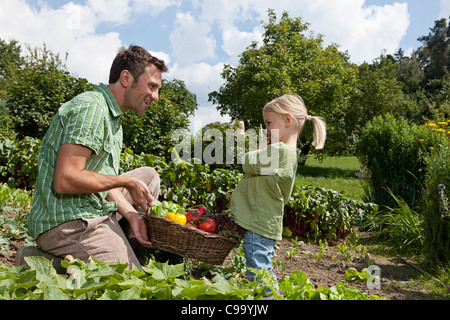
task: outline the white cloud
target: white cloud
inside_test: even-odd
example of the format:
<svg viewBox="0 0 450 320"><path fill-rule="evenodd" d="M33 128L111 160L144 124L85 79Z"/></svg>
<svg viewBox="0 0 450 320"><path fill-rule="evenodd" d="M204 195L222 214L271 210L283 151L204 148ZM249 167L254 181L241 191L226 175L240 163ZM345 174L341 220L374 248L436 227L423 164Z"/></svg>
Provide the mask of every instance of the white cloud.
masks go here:
<svg viewBox="0 0 450 320"><path fill-rule="evenodd" d="M219 111L208 102L208 93L219 89L223 82L223 80L220 75L223 69L224 63L219 63L215 65L210 65L206 63L201 63L184 66L182 66L176 63L170 72L170 77L182 80L184 81L188 90L196 94L199 106L194 116L190 116L191 127L191 131L195 132L205 125L212 122L230 122L230 117L226 116L221 116Z"/></svg>
<svg viewBox="0 0 450 320"><path fill-rule="evenodd" d="M241 31L236 27L233 27L223 30L222 34L223 42L222 49L232 58L231 63L236 62L236 58L254 41L261 42L262 38L262 30L261 32L258 26L254 28L253 32L249 32Z"/></svg>
<svg viewBox="0 0 450 320"><path fill-rule="evenodd" d="M157 52L149 50L150 54L164 61L166 65L169 65L171 60L169 54L166 53L161 51L160 51Z"/></svg>
<svg viewBox="0 0 450 320"><path fill-rule="evenodd" d="M8 40L14 39L23 44L28 44L32 47L40 47L45 43L48 48L64 57L66 52L70 53L66 64L69 71L94 83L107 82L111 63L120 47L124 45L118 32L98 33L97 29L100 24L104 22L120 25L128 22L131 15L138 10L141 14L147 10L158 13L170 6L179 4L179 0L155 1L142 1L136 0L132 1L114 0L88 0L85 5L77 4L70 2L62 5L56 9L51 8L45 1L39 1L37 9L31 7L26 0L7 0L2 2L0 13L0 38ZM155 55L167 61L168 55L161 52Z"/></svg>
<svg viewBox="0 0 450 320"><path fill-rule="evenodd" d="M111 22L121 24L125 23L128 19L131 12L131 9L127 1L121 0L87 0L87 6L92 9L97 16L100 21Z"/></svg>
<svg viewBox="0 0 450 320"><path fill-rule="evenodd" d="M170 41L172 48L172 55L180 64L191 64L202 60L215 58L215 52L216 42L210 33L211 27L208 23L199 21L190 13L178 13L176 16L175 27L170 36Z"/></svg>
<svg viewBox="0 0 450 320"><path fill-rule="evenodd" d="M300 1L282 0L250 0L246 1L214 0L195 1L197 9L201 8L201 12L196 19L190 14L183 18L189 18L197 24L197 33L183 33L185 43L189 42L188 37L195 42L195 37L207 39L211 36L211 27L217 25L220 30L223 51L229 56L227 62L233 64L237 63L237 57L253 41L258 41L262 38L261 20L267 21L267 8L273 8L279 18L284 11L288 12L291 17L302 17L305 22L311 23L310 30L324 35L325 44L335 43L339 45L343 51L348 51L353 62L359 63L372 60L377 57L385 50L390 53L398 49L401 39L405 35L409 25L409 17L407 5L403 3L395 3L391 5L377 6L365 6L365 0L344 0L340 1L318 0L304 0ZM209 92L218 89L222 80L218 76L221 70L209 73L187 67L176 71L177 76L181 76L190 84L189 89L197 93L202 106ZM220 115L209 106L199 107L196 118L203 122L214 114L214 119L221 119ZM209 74L215 74L216 83L215 88L210 88L211 82L200 78ZM250 20L252 27L247 24L247 30L243 30L239 26ZM183 45L175 49L180 52L183 47L185 53L190 52ZM204 71L213 67L209 65ZM207 57L213 56L210 51ZM208 49L213 49L212 44Z"/></svg>
<svg viewBox="0 0 450 320"><path fill-rule="evenodd" d="M52 52L57 53L64 57L66 52L70 53L66 64L69 71L94 83L107 81L111 62L121 44L118 33L95 34L95 30L99 22L94 10L90 7L75 4L71 2L54 10L43 3L39 9L33 9L24 0L9 0L2 3L2 9L0 17L0 38L14 39L23 44L28 44L32 47L41 47L44 43Z"/></svg>
<svg viewBox="0 0 450 320"><path fill-rule="evenodd" d="M182 80L186 83L186 87L197 95L198 104L204 105L208 103L208 93L218 90L223 81L220 75L223 69L224 63L219 63L215 65L211 65L206 63L202 63L187 65L180 65L176 62L170 71L170 77Z"/></svg>
<svg viewBox="0 0 450 320"><path fill-rule="evenodd" d="M377 6L365 6L365 0L342 0L338 1L318 0L306 0L298 1L280 0L276 1L266 0L258 0L259 6L252 7L259 12L259 20L267 21L267 8L273 8L279 18L284 11L288 12L290 17L300 17L306 22L311 24L309 29L315 33L324 35L325 44L335 43L339 45L343 51L348 51L354 62L358 63L371 60L379 56L384 49L391 53L398 48L401 39L405 35L409 25L409 15L406 3L395 3L391 5Z"/></svg>
<svg viewBox="0 0 450 320"><path fill-rule="evenodd" d="M197 6L201 11L196 18L199 25L203 23L207 25L197 37L206 38L210 37L211 26L217 25L221 32L222 50L229 55L230 61L235 62L237 56L253 41L257 41L261 38L262 32L260 25L261 20L267 21L267 12L268 8L274 9L278 17L286 10L291 17L302 17L305 22L311 23L310 30L324 35L325 44L335 43L339 45L343 51L348 51L354 62L359 63L372 60L380 55L384 49L391 54L397 49L409 26L409 15L406 3L395 3L391 5L377 6L367 6L364 0L342 0L338 1L320 0L304 0L300 1L282 0L250 0L244 1L222 0L205 0L196 2ZM242 29L240 25L247 23L247 30ZM440 0L444 3L450 2L450 0ZM186 32L184 36L190 36Z"/></svg>

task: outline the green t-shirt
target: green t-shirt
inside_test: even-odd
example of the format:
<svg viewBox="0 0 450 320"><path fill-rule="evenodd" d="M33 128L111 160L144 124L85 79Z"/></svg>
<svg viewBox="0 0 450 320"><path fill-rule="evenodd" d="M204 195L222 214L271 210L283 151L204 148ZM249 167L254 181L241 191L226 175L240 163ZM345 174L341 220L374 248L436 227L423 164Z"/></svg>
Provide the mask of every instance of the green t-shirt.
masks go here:
<svg viewBox="0 0 450 320"><path fill-rule="evenodd" d="M269 145L266 149L251 151L244 156L243 165L244 177L238 184L232 194L230 206L233 215L237 223L242 227L248 230L265 237L276 240L282 240L282 233L284 206L290 197L294 185L297 166L297 153L295 149L280 142Z"/></svg>
<svg viewBox="0 0 450 320"><path fill-rule="evenodd" d="M110 90L103 83L95 90L83 93L60 107L43 139L39 150L38 175L33 196L32 208L28 218L28 226L31 236L35 236L67 221L83 218L99 217L117 210L116 202L105 202L106 192L91 194L56 194L54 187L54 173L56 161L61 145L65 143L82 145L94 150L85 167L88 170L108 175L118 175L123 138L122 129L122 122L123 114Z"/></svg>

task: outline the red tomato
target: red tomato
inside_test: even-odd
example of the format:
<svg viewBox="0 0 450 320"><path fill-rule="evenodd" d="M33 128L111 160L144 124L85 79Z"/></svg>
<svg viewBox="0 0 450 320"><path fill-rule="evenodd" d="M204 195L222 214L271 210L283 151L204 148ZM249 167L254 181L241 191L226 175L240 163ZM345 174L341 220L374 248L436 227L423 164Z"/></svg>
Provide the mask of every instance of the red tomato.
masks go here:
<svg viewBox="0 0 450 320"><path fill-rule="evenodd" d="M209 218L207 220L199 225L199 229L207 232L214 233L215 229L216 229L216 225L215 221Z"/></svg>
<svg viewBox="0 0 450 320"><path fill-rule="evenodd" d="M186 213L186 217L188 222L192 222L194 219L197 213L195 212L198 210L190 210Z"/></svg>
<svg viewBox="0 0 450 320"><path fill-rule="evenodd" d="M208 210L206 207L202 206L197 209L201 214L202 212L202 214Z"/></svg>
<svg viewBox="0 0 450 320"><path fill-rule="evenodd" d="M186 215L187 221L192 223L199 224L200 220L201 219L203 215L202 214L199 210L189 210Z"/></svg>

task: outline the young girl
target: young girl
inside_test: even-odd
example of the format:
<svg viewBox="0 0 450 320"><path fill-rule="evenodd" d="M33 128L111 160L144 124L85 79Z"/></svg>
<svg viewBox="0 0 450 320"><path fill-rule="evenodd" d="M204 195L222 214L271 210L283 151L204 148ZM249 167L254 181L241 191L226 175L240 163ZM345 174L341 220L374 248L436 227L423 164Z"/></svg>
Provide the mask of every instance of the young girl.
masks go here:
<svg viewBox="0 0 450 320"><path fill-rule="evenodd" d="M261 143L257 150L246 153L243 160L244 177L238 184L232 194L230 208L237 223L246 230L243 242L243 249L246 259L246 268L265 269L271 273L276 283L275 287L278 291L277 279L272 270L272 261L275 242L282 239L282 233L284 206L290 197L294 185L297 166L297 142L301 131L307 121L312 121L314 138L312 145L317 149L323 148L326 136L326 128L322 118L309 116L303 100L300 96L292 95L284 95L268 103L263 110L263 116L267 131L267 140ZM255 274L248 269L247 274L250 281L254 280Z"/></svg>

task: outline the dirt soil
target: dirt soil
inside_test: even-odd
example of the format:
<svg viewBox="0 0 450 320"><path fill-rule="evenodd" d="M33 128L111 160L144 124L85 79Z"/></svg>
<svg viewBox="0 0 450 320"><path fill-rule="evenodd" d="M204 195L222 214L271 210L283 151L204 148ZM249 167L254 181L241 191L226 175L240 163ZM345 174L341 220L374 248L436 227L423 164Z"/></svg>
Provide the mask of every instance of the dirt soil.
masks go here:
<svg viewBox="0 0 450 320"><path fill-rule="evenodd" d="M427 292L419 289L407 281L415 279L422 274L410 265L406 264L397 257L385 257L378 255L370 254L370 264L380 267L380 289L369 289L366 282L357 283L343 280L346 270L351 267L355 268L360 271L369 266L368 262L364 254L350 249L345 256L341 253L336 245L329 244L320 260L317 256L318 252L323 252L318 244L314 244L301 242L296 245L289 239L283 238L278 249L276 251L275 261L278 260L286 265L285 271L281 266L275 266L274 271L279 279L284 275L288 276L293 270L300 270L306 273L312 284L316 286L331 287L340 282L349 284L357 289L370 295L374 294L390 300L431 300L434 298ZM295 247L300 248L293 257L287 257L285 253L292 252Z"/></svg>
<svg viewBox="0 0 450 320"><path fill-rule="evenodd" d="M352 261L344 258L343 254L339 251L337 246L329 244L326 248L322 257L319 262L317 256L321 249L319 245L299 241L296 245L289 238L283 238L276 249L275 264L274 271L279 279L284 275L288 276L293 270L300 270L305 272L313 285L317 286L330 287L335 285L339 282L347 283L361 291L370 294L376 294L391 300L432 300L433 298L428 292L417 289L417 287L407 282L418 277L421 273L397 258L388 257L388 258L372 254L369 256L373 261L381 270L381 289L370 290L365 282L358 283L342 281L347 269L353 267L359 271L369 266L361 252L350 250L347 257L352 257ZM10 250L6 256L0 254L0 261L8 266L14 266L17 249L21 246L22 242L13 240L10 245ZM296 253L288 257L287 253L293 253L296 246L298 249ZM283 270L283 262L286 268Z"/></svg>

